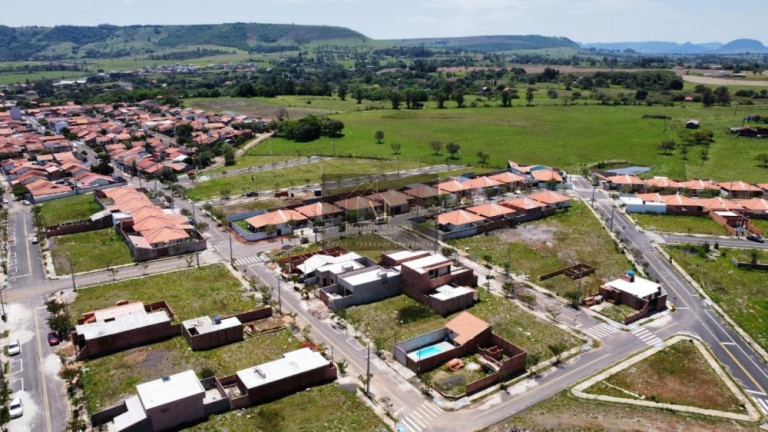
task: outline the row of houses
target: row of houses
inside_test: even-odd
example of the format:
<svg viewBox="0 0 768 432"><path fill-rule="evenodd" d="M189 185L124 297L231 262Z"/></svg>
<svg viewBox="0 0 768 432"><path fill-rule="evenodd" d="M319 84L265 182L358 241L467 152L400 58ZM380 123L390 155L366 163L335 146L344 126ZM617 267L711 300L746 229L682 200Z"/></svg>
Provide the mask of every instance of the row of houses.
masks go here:
<svg viewBox="0 0 768 432"><path fill-rule="evenodd" d="M181 254L201 251L206 249L206 240L194 227L188 218L169 209L165 209L151 201L144 192L128 186L123 186L94 192L94 197L112 218L116 228L124 239L131 251L135 260L142 261Z"/></svg>
<svg viewBox="0 0 768 432"><path fill-rule="evenodd" d="M756 197L768 197L768 183L760 184L751 184L741 181L717 182L704 179L697 179L685 181L677 181L664 177L655 177L651 179L642 179L634 175L626 174L611 176L605 176L601 174L596 174L601 187L607 190L616 190L627 193L658 193L667 195L680 193L696 197L701 196L717 196L722 195L734 199L744 199Z"/></svg>

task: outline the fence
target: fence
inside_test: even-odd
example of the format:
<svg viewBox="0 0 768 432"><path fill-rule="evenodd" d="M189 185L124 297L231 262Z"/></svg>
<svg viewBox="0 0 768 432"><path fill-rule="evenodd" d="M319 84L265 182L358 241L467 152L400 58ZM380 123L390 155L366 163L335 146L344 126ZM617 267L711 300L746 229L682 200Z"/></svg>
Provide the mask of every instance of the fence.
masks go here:
<svg viewBox="0 0 768 432"><path fill-rule="evenodd" d="M768 270L768 264L756 263L738 261L737 259L732 257L731 260L733 264L739 268L744 268L760 270Z"/></svg>
<svg viewBox="0 0 768 432"><path fill-rule="evenodd" d="M112 215L109 214L97 220L82 220L71 222L67 222L54 226L49 226L45 228L45 236L49 238L52 237L77 233L97 230L109 228L113 226Z"/></svg>
<svg viewBox="0 0 768 432"><path fill-rule="evenodd" d="M227 216L227 218L230 222L229 226L244 239L247 241L256 241L264 239L268 237L265 232L254 233L239 226L236 222L242 220L244 220L256 216L267 213L267 210L257 210L248 212L240 213Z"/></svg>

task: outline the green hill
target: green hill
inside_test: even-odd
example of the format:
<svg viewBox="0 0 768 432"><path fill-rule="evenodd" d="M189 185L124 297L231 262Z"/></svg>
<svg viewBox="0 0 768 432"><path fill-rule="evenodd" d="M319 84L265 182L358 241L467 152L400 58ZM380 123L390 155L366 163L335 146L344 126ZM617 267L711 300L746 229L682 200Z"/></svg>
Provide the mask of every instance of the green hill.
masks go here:
<svg viewBox="0 0 768 432"><path fill-rule="evenodd" d="M66 60L84 58L110 58L161 53L184 47L205 45L239 49L251 52L265 52L296 49L300 46L309 43L335 40L368 41L367 37L350 29L338 27L282 24L233 23L210 25L169 25L123 26L101 25L93 27L79 26L35 27L15 27L0 26L0 61L41 60Z"/></svg>
<svg viewBox="0 0 768 432"><path fill-rule="evenodd" d="M406 39L399 42L405 45L422 45L428 47L451 49L459 49L486 52L525 50L557 48L580 48L578 44L567 38L561 37L553 37L534 35L492 35L488 36L453 37L445 38L436 38Z"/></svg>

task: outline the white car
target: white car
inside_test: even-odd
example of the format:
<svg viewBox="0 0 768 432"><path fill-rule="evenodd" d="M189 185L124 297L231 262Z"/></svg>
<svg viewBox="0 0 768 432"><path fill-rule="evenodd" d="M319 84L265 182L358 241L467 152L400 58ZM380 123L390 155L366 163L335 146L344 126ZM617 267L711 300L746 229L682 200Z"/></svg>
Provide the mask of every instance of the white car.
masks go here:
<svg viewBox="0 0 768 432"><path fill-rule="evenodd" d="M8 355L16 355L21 353L21 346L18 340L12 340L10 341L9 341L7 349L8 349Z"/></svg>
<svg viewBox="0 0 768 432"><path fill-rule="evenodd" d="M22 402L20 398L14 398L9 405L9 413L11 418L17 418L23 416L23 407Z"/></svg>
<svg viewBox="0 0 768 432"><path fill-rule="evenodd" d="M30 201L26 200L22 200L22 204L25 205L31 205Z"/></svg>
<svg viewBox="0 0 768 432"><path fill-rule="evenodd" d="M3 204L8 204L9 202L7 198L3 198L2 200Z"/></svg>

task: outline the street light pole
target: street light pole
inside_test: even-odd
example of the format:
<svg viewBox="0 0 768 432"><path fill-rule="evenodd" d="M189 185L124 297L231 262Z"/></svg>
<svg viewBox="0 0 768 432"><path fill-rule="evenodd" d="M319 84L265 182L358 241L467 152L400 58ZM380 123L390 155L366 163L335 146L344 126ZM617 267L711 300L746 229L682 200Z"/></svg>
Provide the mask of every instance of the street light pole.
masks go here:
<svg viewBox="0 0 768 432"><path fill-rule="evenodd" d="M366 379L366 389L365 389L367 398L370 398L370 394L369 389L371 376L370 371L370 342L368 342L367 347L367 358Z"/></svg>
<svg viewBox="0 0 768 432"><path fill-rule="evenodd" d="M2 309L1 316L0 316L3 322L7 321L7 317L4 305L4 301L2 295L2 293L5 287L7 287L8 283L7 281L4 281L2 287L0 287L0 306Z"/></svg>
<svg viewBox="0 0 768 432"><path fill-rule="evenodd" d="M278 309L281 316L282 316L282 311L281 292L280 276L279 274L277 278L278 286L277 284L278 294Z"/></svg>
<svg viewBox="0 0 768 432"><path fill-rule="evenodd" d="M611 209L611 215L609 231L612 231L613 222L615 210L615 204Z"/></svg>
<svg viewBox="0 0 768 432"><path fill-rule="evenodd" d="M229 234L229 241L230 259L230 263L233 268L234 268L235 263L234 262L233 255L232 238L231 231Z"/></svg>
<svg viewBox="0 0 768 432"><path fill-rule="evenodd" d="M72 281L72 285L73 291L76 291L76 284L75 275L73 267L73 263L70 249L67 250L68 256L69 264Z"/></svg>
<svg viewBox="0 0 768 432"><path fill-rule="evenodd" d="M195 202L192 203L193 214L194 228L195 234L196 236L198 232L197 228L196 211L196 207L194 203ZM195 253L196 263L197 267L200 267L199 254L199 252L196 248Z"/></svg>

